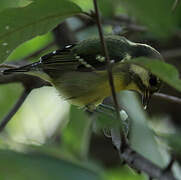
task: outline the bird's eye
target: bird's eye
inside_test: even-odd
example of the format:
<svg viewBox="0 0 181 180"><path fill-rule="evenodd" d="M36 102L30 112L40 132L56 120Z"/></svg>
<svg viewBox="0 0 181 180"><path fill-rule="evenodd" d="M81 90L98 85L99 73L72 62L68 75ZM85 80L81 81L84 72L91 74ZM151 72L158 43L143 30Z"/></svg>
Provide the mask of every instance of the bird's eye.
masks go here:
<svg viewBox="0 0 181 180"><path fill-rule="evenodd" d="M158 82L157 83L157 78L156 77L152 75L149 80L149 84L152 86L156 86Z"/></svg>

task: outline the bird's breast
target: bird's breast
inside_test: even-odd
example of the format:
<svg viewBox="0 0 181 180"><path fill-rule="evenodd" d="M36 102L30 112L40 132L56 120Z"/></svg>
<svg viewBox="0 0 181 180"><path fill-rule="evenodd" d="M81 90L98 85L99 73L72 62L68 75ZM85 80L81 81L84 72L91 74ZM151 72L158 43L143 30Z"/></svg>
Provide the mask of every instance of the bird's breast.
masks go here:
<svg viewBox="0 0 181 180"><path fill-rule="evenodd" d="M106 97L111 96L112 92L110 87L109 80L107 73L107 72L103 71L105 72L93 73L78 72L74 73L67 73L55 82L54 83L54 84L56 88L59 92L61 96L62 96L72 104L78 105L79 106L94 105L96 106L102 102ZM116 92L118 92L126 88L122 76L113 76L114 80L114 83Z"/></svg>

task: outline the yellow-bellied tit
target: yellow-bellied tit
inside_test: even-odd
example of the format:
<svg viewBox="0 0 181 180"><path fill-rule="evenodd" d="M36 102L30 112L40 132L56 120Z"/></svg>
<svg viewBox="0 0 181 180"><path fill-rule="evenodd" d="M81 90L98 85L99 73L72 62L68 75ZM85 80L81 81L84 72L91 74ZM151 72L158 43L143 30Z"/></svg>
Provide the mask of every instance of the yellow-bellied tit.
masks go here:
<svg viewBox="0 0 181 180"><path fill-rule="evenodd" d="M76 44L67 46L63 49L54 51L40 58L40 61L17 68L5 70L3 74L20 73L24 73L38 76L51 83L65 99L71 103L82 107L86 107L90 109L94 109L98 105L107 97L111 95L111 87L110 89L108 74L106 68L106 63L99 37L94 37L82 41ZM150 46L145 44L135 43L130 41L124 37L113 35L108 35L104 37L107 44L110 59L113 60L112 69L113 78L116 92L123 90L131 90L139 92L143 98L143 104L147 105L152 94L160 89L161 82L157 77L144 68L134 64L129 63L125 63L125 60L129 60L138 57L145 57L157 59L162 59L160 53Z"/></svg>

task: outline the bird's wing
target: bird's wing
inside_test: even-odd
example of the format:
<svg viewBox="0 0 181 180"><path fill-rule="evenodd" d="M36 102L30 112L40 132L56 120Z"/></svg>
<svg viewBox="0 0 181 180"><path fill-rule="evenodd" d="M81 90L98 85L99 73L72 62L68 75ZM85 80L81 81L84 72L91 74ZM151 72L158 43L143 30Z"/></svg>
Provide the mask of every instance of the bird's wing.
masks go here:
<svg viewBox="0 0 181 180"><path fill-rule="evenodd" d="M51 74L62 71L85 71L87 72L103 70L106 68L106 60L104 56L103 55L102 47L99 38L94 38L86 40L74 45L69 45L62 49L54 51L44 56L42 56L39 62L34 63L24 66L18 68L5 70L4 73L9 74L9 73L20 72L38 71L42 71L46 73ZM117 62L123 61L121 60L124 59L125 55L124 53L126 52L125 47L124 47L126 43L123 41L117 42L117 39L114 39L111 35L111 38L107 37L106 39L106 43L107 43L110 60L114 60L115 64Z"/></svg>
<svg viewBox="0 0 181 180"><path fill-rule="evenodd" d="M72 50L74 46L75 45L70 45L72 46L66 46L65 48L58 50L52 52L44 56L42 56L40 61L39 66L45 71L65 71L69 70L84 71L90 72L95 70L99 70L104 68L106 64L105 62L105 58L102 56L98 54L101 54L97 52L89 53L89 51L85 54L80 53Z"/></svg>
<svg viewBox="0 0 181 180"><path fill-rule="evenodd" d="M55 70L53 71L59 70L57 71L64 70L68 70L85 71L87 72L103 70L106 68L106 60L103 54L101 45L99 41L94 41L94 44L93 44L89 42L85 43L81 43L74 45L70 45L60 50L54 51L53 52L46 55L41 58L41 64L43 69L46 70ZM115 56L110 50L109 52L110 60L114 60L114 62L116 62L121 61L122 57L123 56Z"/></svg>
<svg viewBox="0 0 181 180"><path fill-rule="evenodd" d="M44 70L55 70L53 71L59 70L57 71L64 70L71 70L76 69L79 65L80 64L77 60L75 55L72 52L71 54L71 50L74 45L69 45L71 46L66 46L65 48L58 50L52 52L41 57L40 60L39 66Z"/></svg>

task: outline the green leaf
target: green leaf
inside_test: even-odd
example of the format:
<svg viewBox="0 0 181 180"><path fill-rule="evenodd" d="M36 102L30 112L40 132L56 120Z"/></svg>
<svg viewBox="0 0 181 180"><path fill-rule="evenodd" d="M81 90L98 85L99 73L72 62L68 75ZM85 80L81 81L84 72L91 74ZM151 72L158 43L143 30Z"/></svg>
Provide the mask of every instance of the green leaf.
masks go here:
<svg viewBox="0 0 181 180"><path fill-rule="evenodd" d="M109 106L107 105L101 106L101 105L97 107L97 111L95 115L97 116L95 116L96 118L96 122L95 120L97 130L108 129L106 128L110 129L114 127L120 126L121 121L120 123L119 120L117 118L116 112L113 106Z"/></svg>
<svg viewBox="0 0 181 180"><path fill-rule="evenodd" d="M113 169L111 168L109 168L106 172L105 170L104 176L104 180L145 180L145 178L143 174L142 173L140 174L134 173L131 169L126 166L122 167L124 166L119 167L115 166L117 167Z"/></svg>
<svg viewBox="0 0 181 180"><path fill-rule="evenodd" d="M0 3L0 11L3 11L4 9L11 8L24 7L30 4L31 3L33 2L30 0L12 0L14 1L10 0L1 0Z"/></svg>
<svg viewBox="0 0 181 180"><path fill-rule="evenodd" d="M96 131L99 130L103 130L105 135L106 135L110 136L111 131L113 132L118 130L118 128L120 132L122 128L123 129L126 136L128 135L129 129L129 119L127 114L124 110L120 110L120 119L117 118L117 115L114 107L109 105L104 104L100 105L96 108L96 113L93 114L97 115L94 117L96 118L95 125ZM112 138L113 140L113 137Z"/></svg>
<svg viewBox="0 0 181 180"><path fill-rule="evenodd" d="M148 59L149 58L137 58L129 62L134 63L142 66L143 67L144 67L157 76L166 83L179 91L181 91L181 80L179 78L179 74L177 69L172 65L164 62L164 61Z"/></svg>
<svg viewBox="0 0 181 180"><path fill-rule="evenodd" d="M61 145L65 148L78 158L85 158L87 155L89 147L90 136L91 132L91 119L88 118L88 117L83 110L76 108L78 107L72 106L71 105L70 113L70 117L69 122L67 126L64 130L62 134L62 138L63 144Z"/></svg>
<svg viewBox="0 0 181 180"><path fill-rule="evenodd" d="M93 9L93 1L91 0L71 0L71 1L80 6L83 11L89 11Z"/></svg>
<svg viewBox="0 0 181 180"><path fill-rule="evenodd" d="M115 13L115 9L117 4L115 0L112 1L108 0L103 0L105 1L101 0L96 1L98 2L98 5L102 15L106 17L113 17Z"/></svg>
<svg viewBox="0 0 181 180"><path fill-rule="evenodd" d="M156 133L157 136L168 144L175 153L180 156L181 159L181 133L166 134L162 133Z"/></svg>
<svg viewBox="0 0 181 180"><path fill-rule="evenodd" d="M127 8L128 12L138 19L141 22L149 27L149 30L161 36L166 36L170 34L175 30L176 30L176 26L177 26L179 22L177 17L175 13L172 13L172 6L174 2L173 0L150 0L152 1L139 0L133 1L135 0L124 0L120 2L122 2L124 7Z"/></svg>
<svg viewBox="0 0 181 180"><path fill-rule="evenodd" d="M17 46L26 41L36 36L44 34L51 30L58 24L66 18L74 15L81 12L80 8L72 2L65 0L51 0L53 1L45 0L36 0L36 1L27 6L23 8L14 8L5 10L2 12L0 12L0 50L1 48L0 54L0 58L1 56L0 62L3 62L7 57Z"/></svg>
<svg viewBox="0 0 181 180"><path fill-rule="evenodd" d="M100 11L101 15L105 16L106 17L111 17L115 15L115 12L118 6L119 0L97 0L98 7ZM93 1L91 0L70 0L72 1L81 7L84 11L89 12L94 9Z"/></svg>
<svg viewBox="0 0 181 180"><path fill-rule="evenodd" d="M87 180L96 180L100 179L98 173L87 167L82 166L62 159L47 155L41 154L23 154L5 150L0 150L0 165L1 179L25 180L42 180L40 179L47 180L51 180L49 179L58 180L73 180L71 179L78 180L82 179Z"/></svg>
<svg viewBox="0 0 181 180"><path fill-rule="evenodd" d="M146 111L143 110L143 107L139 101L141 100L137 98L134 93L129 91L125 92L127 91L119 93L121 94L121 104L122 106L126 111L132 121L131 124L130 142L134 150L135 150L142 154L142 155L158 165L162 166L164 165L163 161L164 162L159 150L153 133L148 126L147 121L148 121L148 117L147 116Z"/></svg>
<svg viewBox="0 0 181 180"><path fill-rule="evenodd" d="M38 36L24 43L19 46L12 52L10 56L8 56L7 61L17 60L18 59L22 59L27 56L31 54L32 54L39 49L43 48L44 47L51 42L53 42L54 39L52 33L50 32L48 33L47 33L41 36ZM33 60L34 62L36 58L37 61L37 57L33 57L32 61ZM46 54L47 52L47 51L50 49L46 50ZM53 48L55 48L54 46ZM45 53L44 51L43 53ZM40 56L39 54L38 56Z"/></svg>

